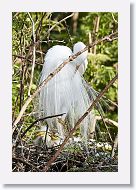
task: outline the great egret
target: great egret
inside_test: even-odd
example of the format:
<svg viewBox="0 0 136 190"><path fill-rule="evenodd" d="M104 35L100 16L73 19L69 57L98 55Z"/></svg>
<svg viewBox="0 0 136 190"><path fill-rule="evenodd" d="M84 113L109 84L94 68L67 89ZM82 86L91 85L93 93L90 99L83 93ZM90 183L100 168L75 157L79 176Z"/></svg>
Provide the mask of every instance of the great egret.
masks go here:
<svg viewBox="0 0 136 190"><path fill-rule="evenodd" d="M88 94L88 90L86 87L86 83L82 76L84 73L88 64L87 59L87 51L86 51L80 55L75 59L63 67L61 71L57 74L41 89L39 97L39 109L41 116L45 116L54 115L62 113L66 113L62 118L61 116L61 121L67 124L68 129L64 129L64 125L60 122L59 122L58 118L52 118L47 120L48 128L49 126L50 131L54 131L59 134L59 135L62 140L66 135L68 130L74 127L75 124L78 120L85 112L89 107L91 103L92 99L91 99L89 94L91 91ZM72 55L85 48L85 44L81 42L77 42L73 48L73 53L69 47L61 45L56 45L49 49L46 55L40 79L40 83L44 81L48 75L54 71L58 66ZM88 133L94 131L94 125L93 123L94 119L94 115L91 111L87 116L82 122L80 126L80 134L84 139L88 139L87 138Z"/></svg>

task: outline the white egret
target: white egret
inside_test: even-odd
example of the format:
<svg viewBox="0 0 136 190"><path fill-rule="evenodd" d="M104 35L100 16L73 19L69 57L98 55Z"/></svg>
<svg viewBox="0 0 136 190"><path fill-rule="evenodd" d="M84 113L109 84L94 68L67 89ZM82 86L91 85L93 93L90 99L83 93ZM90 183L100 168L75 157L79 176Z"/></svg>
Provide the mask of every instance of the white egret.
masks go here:
<svg viewBox="0 0 136 190"><path fill-rule="evenodd" d="M86 83L82 76L86 69L88 63L87 60L87 51L86 51L80 55L75 59L63 67L61 71L54 76L45 86L41 89L39 97L39 109L41 116L45 116L54 115L62 113L66 113L62 118L61 116L62 121L66 123L69 129L74 127L75 124L78 120L85 112L89 107L91 103L90 96L86 87ZM44 81L50 73L52 73L58 66L72 55L83 49L84 49L85 45L81 42L79 42L74 45L72 53L71 49L65 46L59 45L54 46L48 50L47 54L46 54L40 80L40 83ZM80 135L86 139L89 131L91 132L94 131L94 126L93 124L94 116L92 112L87 115L87 116L82 122L80 126ZM47 123L50 130L56 131L59 135L61 139L65 139L63 138L67 135L65 127L58 120L58 118L52 118L47 120Z"/></svg>

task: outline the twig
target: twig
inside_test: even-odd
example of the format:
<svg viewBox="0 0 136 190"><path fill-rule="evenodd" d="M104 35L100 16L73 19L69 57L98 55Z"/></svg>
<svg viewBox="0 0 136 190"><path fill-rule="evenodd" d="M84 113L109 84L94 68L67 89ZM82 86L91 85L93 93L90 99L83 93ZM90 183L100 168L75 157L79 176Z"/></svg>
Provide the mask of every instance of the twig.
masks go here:
<svg viewBox="0 0 136 190"><path fill-rule="evenodd" d="M93 41L97 40L96 39L96 36L98 32L99 28L100 18L100 16L96 16L94 22L93 36ZM96 54L96 46L94 46L92 50L93 54Z"/></svg>
<svg viewBox="0 0 136 190"><path fill-rule="evenodd" d="M73 47L72 37L71 39L71 37L68 25L67 24L66 20L65 19L65 24L67 33L68 35L69 41Z"/></svg>
<svg viewBox="0 0 136 190"><path fill-rule="evenodd" d="M92 42L92 36L90 31L88 35L89 44L93 43ZM92 49L90 48L88 48L88 52L92 54Z"/></svg>
<svg viewBox="0 0 136 190"><path fill-rule="evenodd" d="M20 14L20 12L17 12L13 15L11 16L14 18Z"/></svg>
<svg viewBox="0 0 136 190"><path fill-rule="evenodd" d="M13 109L12 113L13 112L12 116L12 120L14 123L14 118L17 104L18 103L19 95L19 91L18 93L15 101L14 108L12 105L12 111Z"/></svg>
<svg viewBox="0 0 136 190"><path fill-rule="evenodd" d="M17 55L13 54L12 56L22 59L23 59L29 62L32 62L32 60L25 57L26 56ZM35 61L35 64L40 65L44 65L42 64L41 64ZM38 51L38 53L39 53L39 52ZM25 65L24 64L24 66L25 66Z"/></svg>
<svg viewBox="0 0 136 190"><path fill-rule="evenodd" d="M118 128L118 123L117 122L112 120L108 118L104 118L104 120L105 122L113 125ZM101 116L96 116L96 120L101 120Z"/></svg>
<svg viewBox="0 0 136 190"><path fill-rule="evenodd" d="M20 90L19 95L19 112L21 109L23 104L24 98L24 76L25 78L24 71L25 66L24 62L22 62L20 74L20 87L19 92ZM25 42L24 37L22 40L23 34L23 32L24 22L23 22L21 30L20 43L20 48L22 44L23 41L23 47L21 49L21 54L23 57L23 53L25 48Z"/></svg>
<svg viewBox="0 0 136 190"><path fill-rule="evenodd" d="M118 133L115 138L114 143L112 150L111 157L113 158L115 154L115 151L118 145Z"/></svg>
<svg viewBox="0 0 136 190"><path fill-rule="evenodd" d="M35 24L29 12L28 13L28 14L31 20L32 24L32 28L33 42L33 58L32 67L31 74L30 83L28 91L28 96L30 96L31 89L32 87L33 79L35 64L35 57L36 59L35 50L36 52L35 43L36 39L35 34Z"/></svg>
<svg viewBox="0 0 136 190"><path fill-rule="evenodd" d="M99 112L102 120L108 133L109 137L111 141L112 142L113 142L112 138L107 125L106 122L106 121L101 113Z"/></svg>
<svg viewBox="0 0 136 190"><path fill-rule="evenodd" d="M49 43L47 42L55 43L53 42L61 43L65 43L63 44L67 43L63 40L51 40L51 39L47 41L43 40L45 41L40 41L40 43Z"/></svg>
<svg viewBox="0 0 136 190"><path fill-rule="evenodd" d="M66 20L74 15L74 13L71 14L61 20L57 22L50 28L49 29L47 32L48 36L52 30L58 25Z"/></svg>
<svg viewBox="0 0 136 190"><path fill-rule="evenodd" d="M58 118L58 121L62 126L66 131L67 129L67 132L69 132L69 128L67 124L66 125L66 121L64 121L60 118Z"/></svg>
<svg viewBox="0 0 136 190"><path fill-rule="evenodd" d="M73 31L73 33L76 33L77 29L77 27L78 21L77 23L79 16L79 12L75 12L72 18L73 22L73 27L72 25Z"/></svg>
<svg viewBox="0 0 136 190"><path fill-rule="evenodd" d="M52 14L50 14L49 17L49 27L48 25L49 28L46 35L47 35L47 43L49 49L50 47L50 43L49 42L50 36L50 32L48 32L51 27L51 20Z"/></svg>
<svg viewBox="0 0 136 190"><path fill-rule="evenodd" d="M61 116L65 114L66 113L61 113L63 114L60 114L49 116L42 118L40 118L36 120L25 130L21 136L21 140L25 135L37 122L42 121L47 119ZM17 142L16 145L13 146L16 146L19 144Z"/></svg>
<svg viewBox="0 0 136 190"><path fill-rule="evenodd" d="M99 107L99 104L95 106L99 113L100 115L100 119L102 119L104 125L108 133L109 137L111 141L112 142L113 142L112 138L107 125L104 118L102 113L101 112L98 107ZM94 126L96 123L97 117L95 117L95 123ZM93 102L95 100L93 96L92 99L93 97ZM99 109L97 109L97 108L98 108Z"/></svg>
<svg viewBox="0 0 136 190"><path fill-rule="evenodd" d="M41 28L43 20L46 14L46 12L45 12L42 17L39 23L35 32L36 40L37 38L38 30Z"/></svg>
<svg viewBox="0 0 136 190"><path fill-rule="evenodd" d="M112 15L112 19L113 17L114 22L118 24L118 22L115 18L113 13L111 13Z"/></svg>
<svg viewBox="0 0 136 190"><path fill-rule="evenodd" d="M111 41L113 37L117 35L119 33L117 32L111 34L107 36L106 36L103 38L96 41L91 44L88 45L90 46L87 46L82 50L71 56L56 68L53 72L49 74L47 78L39 85L34 93L27 99L20 112L18 116L13 124L13 133L15 129L16 129L17 125L26 109L29 104L32 100L40 91L43 87L44 86L60 71L61 71L61 69L71 61L73 61L75 59L81 54L87 50L88 50L88 47L92 48L94 46L104 41Z"/></svg>
<svg viewBox="0 0 136 190"><path fill-rule="evenodd" d="M21 74L20 79L20 86L19 99L20 100L19 105L19 112L21 109L23 104L24 96L24 83L23 85L24 81L24 67L25 67L24 63L22 63L21 68L21 72L20 76Z"/></svg>
<svg viewBox="0 0 136 190"><path fill-rule="evenodd" d="M63 149L65 145L68 141L69 139L77 129L78 128L80 124L83 120L90 112L95 105L104 94L116 80L118 77L118 73L108 84L96 98L88 109L77 122L74 127L73 130L72 128L68 135L64 140L60 147L59 148L53 156L47 163L46 167L42 170L46 172L54 161L55 161L58 156Z"/></svg>

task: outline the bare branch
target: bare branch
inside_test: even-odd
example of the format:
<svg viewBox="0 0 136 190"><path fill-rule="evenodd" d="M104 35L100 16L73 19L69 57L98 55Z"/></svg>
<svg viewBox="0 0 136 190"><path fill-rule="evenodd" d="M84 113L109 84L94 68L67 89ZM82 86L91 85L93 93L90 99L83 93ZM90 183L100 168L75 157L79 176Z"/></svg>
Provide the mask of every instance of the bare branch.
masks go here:
<svg viewBox="0 0 136 190"><path fill-rule="evenodd" d="M47 32L47 34L51 34L49 33L58 25L66 20L74 15L74 13L71 14L61 20L57 22L50 28L49 29Z"/></svg>
<svg viewBox="0 0 136 190"><path fill-rule="evenodd" d="M111 13L112 15L112 19L113 17L114 22L118 24L118 22L115 18L113 13Z"/></svg>
<svg viewBox="0 0 136 190"><path fill-rule="evenodd" d="M50 40L46 41L38 41L41 43L49 43L47 42L55 43L53 42L61 43L65 43L63 44L67 43L63 40Z"/></svg>
<svg viewBox="0 0 136 190"><path fill-rule="evenodd" d="M113 147L111 155L112 159L113 158L115 154L115 151L118 145L118 133L115 138Z"/></svg>
<svg viewBox="0 0 136 190"><path fill-rule="evenodd" d="M37 122L45 120L52 118L61 116L65 114L66 113L61 113L63 114L60 114L49 116L42 118L40 118L36 120L28 127L27 128L22 134L21 137L21 140L25 135ZM15 142L14 147L18 146L19 142L20 141L17 142L16 140L16 144Z"/></svg>
<svg viewBox="0 0 136 190"><path fill-rule="evenodd" d="M14 55L11 56L15 57L26 60L27 61L31 63L33 61L30 59L28 59L24 56L12 54ZM35 61L35 64L40 65L44 65L42 64ZM38 53L39 53L39 52L38 51ZM20 63L21 63L21 62L20 61Z"/></svg>
<svg viewBox="0 0 136 190"><path fill-rule="evenodd" d="M79 12L75 12L72 18L73 24L72 29L73 27L73 33L76 33L77 29L78 20L79 16Z"/></svg>
<svg viewBox="0 0 136 190"><path fill-rule="evenodd" d="M105 122L113 125L118 128L118 123L117 122L112 120L108 118L104 118L104 120ZM101 120L102 119L101 116L96 116L96 120Z"/></svg>
<svg viewBox="0 0 136 190"><path fill-rule="evenodd" d="M36 51L35 44L36 39L35 34L35 24L29 12L28 13L28 14L31 20L32 24L32 28L33 42L33 58L32 67L31 74L30 83L28 91L28 96L30 96L31 89L33 81L34 70L35 66L35 60L36 56L35 51Z"/></svg>
<svg viewBox="0 0 136 190"><path fill-rule="evenodd" d="M100 17L101 16L96 16L94 22L93 35L93 41L97 40L96 39L97 34L99 29ZM96 54L96 47L95 45L92 49L92 53L95 54Z"/></svg>
<svg viewBox="0 0 136 190"><path fill-rule="evenodd" d="M46 14L46 12L45 12L42 17L35 32L35 36L37 36L38 31L42 25L43 20ZM50 14L50 13L49 12L49 14ZM48 15L47 14L47 16L48 16Z"/></svg>
<svg viewBox="0 0 136 190"><path fill-rule="evenodd" d="M93 43L92 42L92 36L90 31L88 35L89 44ZM88 52L91 53L92 53L92 49L90 48L88 48Z"/></svg>

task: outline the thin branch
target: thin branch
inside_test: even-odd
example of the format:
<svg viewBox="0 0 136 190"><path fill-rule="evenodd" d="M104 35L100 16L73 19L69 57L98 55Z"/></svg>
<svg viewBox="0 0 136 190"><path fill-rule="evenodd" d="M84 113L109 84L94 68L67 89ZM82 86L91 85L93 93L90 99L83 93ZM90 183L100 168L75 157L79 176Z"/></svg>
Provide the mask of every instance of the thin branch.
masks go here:
<svg viewBox="0 0 136 190"><path fill-rule="evenodd" d="M11 56L15 57L26 60L27 61L31 63L32 61L32 60L25 57L26 56L16 55L14 54ZM41 64L35 61L35 64L40 65L44 65L42 64ZM38 53L39 53L39 52L38 51ZM25 66L25 65L24 64L24 66Z"/></svg>
<svg viewBox="0 0 136 190"><path fill-rule="evenodd" d="M60 153L63 149L65 145L68 141L71 136L72 138L73 133L76 131L80 124L84 119L90 112L92 109L104 94L116 80L118 77L118 73L108 84L96 98L88 109L79 119L72 130L70 131L68 135L64 140L60 147L59 148L50 160L48 161L46 166L43 171L46 171L44 172L48 171L48 170L51 165L56 159L59 155Z"/></svg>
<svg viewBox="0 0 136 190"><path fill-rule="evenodd" d="M106 121L101 113L99 111L100 115L100 116L106 129L108 134L111 141L112 142L113 142L112 138L107 125L106 122Z"/></svg>
<svg viewBox="0 0 136 190"><path fill-rule="evenodd" d="M33 42L34 46L33 44L33 58L32 67L31 74L30 83L28 91L28 96L30 96L30 94L32 86L34 73L35 63L36 56L35 51L36 51L35 44L36 40L35 33L35 24L29 12L28 13L28 14L31 20L32 24L32 28Z"/></svg>
<svg viewBox="0 0 136 190"><path fill-rule="evenodd" d="M73 47L73 45L72 38L70 34L69 28L65 19L65 24L67 33L68 35L69 41Z"/></svg>
<svg viewBox="0 0 136 190"><path fill-rule="evenodd" d="M93 36L93 41L97 40L96 39L97 34L99 29L100 17L101 16L96 16L94 22ZM94 46L92 50L93 54L96 54L96 46Z"/></svg>
<svg viewBox="0 0 136 190"><path fill-rule="evenodd" d="M46 43L46 44L50 42L53 43L55 42L60 43L65 43L63 44L67 43L63 40L52 40L44 41L46 40L42 41L38 41L41 43Z"/></svg>
<svg viewBox="0 0 136 190"><path fill-rule="evenodd" d="M50 32L48 32L51 27L51 20L52 14L50 14L49 19L48 30L46 36L47 34L47 45L49 49L50 47L50 43L49 42L50 36Z"/></svg>
<svg viewBox="0 0 136 190"><path fill-rule="evenodd" d="M24 68L25 66L23 62L22 63L21 68L20 81L20 86L19 99L20 100L19 103L19 112L21 109L23 104L24 96L24 76L25 78L24 73Z"/></svg>
<svg viewBox="0 0 136 190"><path fill-rule="evenodd" d="M71 14L61 20L57 22L50 28L49 29L47 32L48 36L52 30L58 25L66 20L74 15L74 13Z"/></svg>
<svg viewBox="0 0 136 190"><path fill-rule="evenodd" d="M72 23L73 27L72 25L73 33L75 34L77 30L77 26L79 17L79 12L75 12L72 18L73 24Z"/></svg>
<svg viewBox="0 0 136 190"><path fill-rule="evenodd" d="M118 22L115 18L113 13L111 13L112 15L112 19L113 17L114 22L118 24Z"/></svg>
<svg viewBox="0 0 136 190"><path fill-rule="evenodd" d="M88 47L91 48L100 43L104 41L109 41L111 42L114 37L119 33L117 32L111 34L107 36L105 36L105 37L94 42L88 46L87 46L82 50L71 56L56 68L53 72L49 74L47 78L38 86L36 90L26 101L24 105L23 105L21 110L18 116L13 124L13 133L15 129L16 129L17 125L26 109L29 104L32 100L40 91L57 73L62 70L63 67L69 63L69 62L74 60L75 59L81 54L87 50L88 50Z"/></svg>
<svg viewBox="0 0 136 190"><path fill-rule="evenodd" d="M66 113L61 113L63 114L60 114L49 116L42 118L40 118L36 120L28 127L27 128L22 134L21 137L21 140L25 135L37 122L41 121L52 118L61 116L65 114ZM18 146L19 142L15 144L14 147Z"/></svg>
<svg viewBox="0 0 136 190"><path fill-rule="evenodd" d="M20 12L16 12L13 16L13 18L14 18L20 14Z"/></svg>
<svg viewBox="0 0 136 190"><path fill-rule="evenodd" d="M110 124L111 126L111 124L118 128L118 123L117 122L112 120L108 118L104 118L104 120L105 122ZM102 119L101 116L96 116L96 120L101 120Z"/></svg>
<svg viewBox="0 0 136 190"><path fill-rule="evenodd" d="M42 118L40 118L36 120L25 130L21 136L21 140L27 132L38 122L41 121L52 118L61 116L65 114L66 113L61 113L63 114L60 114L49 116Z"/></svg>
<svg viewBox="0 0 136 190"><path fill-rule="evenodd" d="M115 154L115 150L117 149L118 143L118 133L115 138L114 143L112 150L111 157L113 158Z"/></svg>
<svg viewBox="0 0 136 190"><path fill-rule="evenodd" d="M97 109L98 106L97 105L95 106L98 111L100 115L100 119L102 119L102 121L108 133L109 137L111 141L112 142L113 142L112 138L107 125L106 123L103 115L99 109L100 108ZM96 116L95 119L95 125L96 123L96 119L97 121L99 116ZM93 97L93 102L95 100ZM98 105L99 105L99 104L98 103Z"/></svg>
<svg viewBox="0 0 136 190"><path fill-rule="evenodd" d="M92 42L92 36L90 31L88 35L89 44L93 43ZM88 48L88 52L91 53L92 53L92 49L90 48Z"/></svg>
<svg viewBox="0 0 136 190"><path fill-rule="evenodd" d="M42 17L39 23L35 32L35 35L37 39L38 30L41 28L43 20L46 14L46 12L45 12Z"/></svg>

